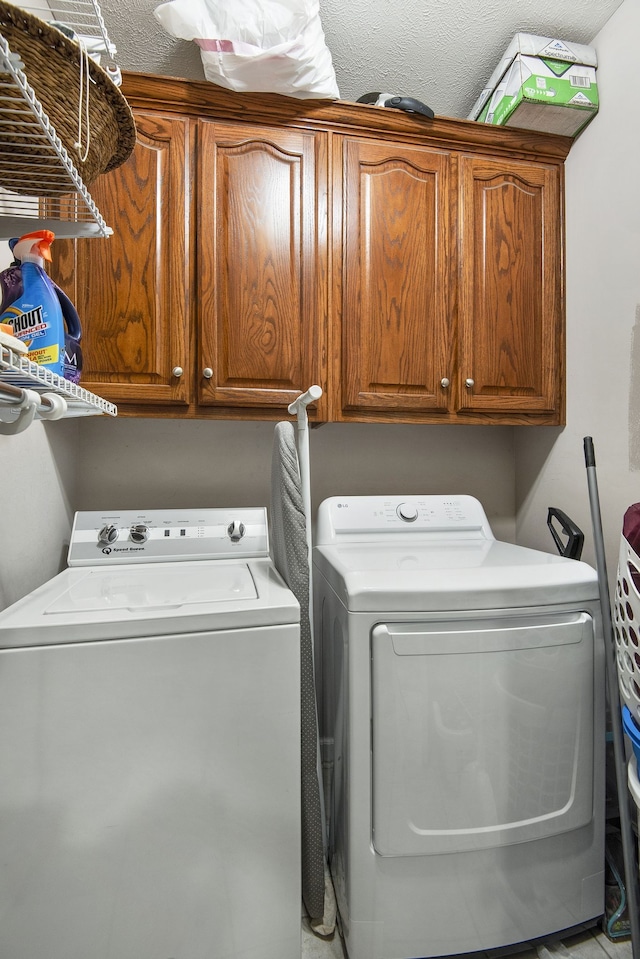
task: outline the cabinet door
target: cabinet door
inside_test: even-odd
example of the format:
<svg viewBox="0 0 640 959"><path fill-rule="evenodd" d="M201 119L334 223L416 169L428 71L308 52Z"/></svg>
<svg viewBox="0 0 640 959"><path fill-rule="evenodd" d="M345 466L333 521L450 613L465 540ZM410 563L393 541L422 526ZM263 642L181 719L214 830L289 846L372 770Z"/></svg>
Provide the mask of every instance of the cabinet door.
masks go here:
<svg viewBox="0 0 640 959"><path fill-rule="evenodd" d="M283 413L299 393L315 383L326 389L326 135L293 130L200 120L198 131L199 165L198 289L199 381L198 400L201 405L265 409ZM325 418L325 396L315 408L319 418Z"/></svg>
<svg viewBox="0 0 640 959"><path fill-rule="evenodd" d="M466 156L460 159L461 184L460 211L460 409L464 411L519 413L549 413L560 408L563 340L562 285L562 240L561 169L549 165Z"/></svg>
<svg viewBox="0 0 640 959"><path fill-rule="evenodd" d="M83 375L82 386L116 403L133 404L189 402L189 300L188 235L189 161L188 120L137 113L137 143L127 163L92 183L92 196L114 235L106 239L74 240L75 254L71 243L61 244L55 267L55 278L74 300L82 322Z"/></svg>
<svg viewBox="0 0 640 959"><path fill-rule="evenodd" d="M447 251L449 232L448 186L450 161L447 152L386 142L347 138L342 141L342 157L336 157L336 168L342 172L341 270L336 298L340 311L340 342L335 351L340 355L341 418L345 419L416 419L426 412L446 413L450 404L451 344L449 317L451 266Z"/></svg>

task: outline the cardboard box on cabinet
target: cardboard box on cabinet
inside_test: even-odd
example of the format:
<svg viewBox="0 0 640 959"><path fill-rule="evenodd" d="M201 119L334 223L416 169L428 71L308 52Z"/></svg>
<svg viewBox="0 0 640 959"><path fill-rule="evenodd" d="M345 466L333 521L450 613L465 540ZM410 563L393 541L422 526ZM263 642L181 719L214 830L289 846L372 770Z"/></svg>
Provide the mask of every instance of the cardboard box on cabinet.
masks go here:
<svg viewBox="0 0 640 959"><path fill-rule="evenodd" d="M552 38L520 33L515 35L469 115L470 119L495 125L504 125L575 137L597 113L599 104L596 76L597 60L595 48Z"/></svg>

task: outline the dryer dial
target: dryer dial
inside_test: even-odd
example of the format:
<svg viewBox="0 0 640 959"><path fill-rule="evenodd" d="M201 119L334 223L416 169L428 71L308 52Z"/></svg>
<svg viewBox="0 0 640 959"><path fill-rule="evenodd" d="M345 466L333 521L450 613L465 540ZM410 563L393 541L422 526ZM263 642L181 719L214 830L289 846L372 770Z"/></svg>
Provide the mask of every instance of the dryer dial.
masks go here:
<svg viewBox="0 0 640 959"><path fill-rule="evenodd" d="M397 506L396 512L400 519L408 523L417 521L418 516L418 509L413 504L402 503Z"/></svg>

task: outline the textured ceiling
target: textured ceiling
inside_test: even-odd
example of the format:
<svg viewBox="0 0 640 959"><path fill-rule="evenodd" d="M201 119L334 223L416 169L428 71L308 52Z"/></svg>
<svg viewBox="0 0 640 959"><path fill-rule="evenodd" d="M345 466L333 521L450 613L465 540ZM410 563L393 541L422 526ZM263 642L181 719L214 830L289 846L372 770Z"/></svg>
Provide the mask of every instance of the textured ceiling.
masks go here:
<svg viewBox="0 0 640 959"><path fill-rule="evenodd" d="M320 13L326 41L331 53L342 100L355 100L364 93L376 91L413 96L428 104L438 115L465 118L515 32L525 32L589 44L623 0L348 0L320 0ZM199 79L203 78L198 49L191 41L174 40L164 32L152 14L159 0L130 0L124 13L122 0L101 0L101 6L110 35L118 50L118 62L123 69Z"/></svg>

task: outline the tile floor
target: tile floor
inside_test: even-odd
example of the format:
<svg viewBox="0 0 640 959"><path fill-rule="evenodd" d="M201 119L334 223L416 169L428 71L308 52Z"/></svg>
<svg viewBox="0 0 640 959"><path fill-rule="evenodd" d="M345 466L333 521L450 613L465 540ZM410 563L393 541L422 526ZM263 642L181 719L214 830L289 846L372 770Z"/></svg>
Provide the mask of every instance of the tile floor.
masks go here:
<svg viewBox="0 0 640 959"><path fill-rule="evenodd" d="M592 929L578 934L564 940L513 953L518 959L632 959L631 940L611 942L597 926ZM337 932L331 940L322 940L312 933L307 920L302 918L302 959L347 959L341 940ZM493 959L493 952L471 954L476 959ZM500 959L505 959L505 952L500 950Z"/></svg>

